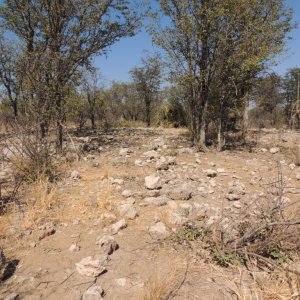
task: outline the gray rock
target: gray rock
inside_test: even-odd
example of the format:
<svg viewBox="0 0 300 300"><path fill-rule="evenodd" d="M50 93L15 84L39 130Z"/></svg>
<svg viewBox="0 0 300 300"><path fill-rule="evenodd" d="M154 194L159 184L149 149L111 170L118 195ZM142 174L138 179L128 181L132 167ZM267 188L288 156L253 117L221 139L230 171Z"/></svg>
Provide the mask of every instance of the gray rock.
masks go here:
<svg viewBox="0 0 300 300"><path fill-rule="evenodd" d="M120 148L119 155L120 156L126 156L132 153L132 151L127 148L122 148L121 150Z"/></svg>
<svg viewBox="0 0 300 300"><path fill-rule="evenodd" d="M193 154L194 153L193 149L189 148L180 148L182 149L178 149L178 154Z"/></svg>
<svg viewBox="0 0 300 300"><path fill-rule="evenodd" d="M272 154L275 154L279 152L281 150L277 147L273 147L275 148L272 148L268 151Z"/></svg>
<svg viewBox="0 0 300 300"><path fill-rule="evenodd" d="M156 234L162 236L166 236L170 233L169 232L166 227L164 223L160 222L157 223L149 228L149 232L153 234Z"/></svg>
<svg viewBox="0 0 300 300"><path fill-rule="evenodd" d="M115 281L117 285L122 287L126 286L126 282L127 282L126 278L117 278L119 279L115 279Z"/></svg>
<svg viewBox="0 0 300 300"><path fill-rule="evenodd" d="M156 197L146 197L144 200L145 203L147 203L151 205L160 206L166 205L167 203L170 199L167 197L163 195L162 196Z"/></svg>
<svg viewBox="0 0 300 300"><path fill-rule="evenodd" d="M145 193L145 197L159 197L161 194L161 190L148 190L146 194Z"/></svg>
<svg viewBox="0 0 300 300"><path fill-rule="evenodd" d="M117 185L124 185L124 180L122 179L113 179L112 184Z"/></svg>
<svg viewBox="0 0 300 300"><path fill-rule="evenodd" d="M191 187L187 184L182 184L180 185L175 187L169 190L167 194L173 200L188 200L192 198L192 196Z"/></svg>
<svg viewBox="0 0 300 300"><path fill-rule="evenodd" d="M226 195L226 198L230 201L237 201L241 199L241 195L235 194L230 194L230 193Z"/></svg>
<svg viewBox="0 0 300 300"><path fill-rule="evenodd" d="M96 242L96 244L101 246L101 247L105 245L107 245L113 241L115 240L113 236L108 235L104 235L104 236L98 238Z"/></svg>
<svg viewBox="0 0 300 300"><path fill-rule="evenodd" d="M143 154L143 155L145 158L150 160L158 158L158 156L159 156L157 152L153 150L149 151L148 151L144 153Z"/></svg>
<svg viewBox="0 0 300 300"><path fill-rule="evenodd" d="M239 180L235 180L235 181L229 183L229 190L228 192L229 194L244 195L246 194L245 189L245 185L241 182Z"/></svg>
<svg viewBox="0 0 300 300"><path fill-rule="evenodd" d="M204 170L204 174L205 173L207 177L213 178L217 176L218 175L217 171L210 169L206 169L208 170Z"/></svg>
<svg viewBox="0 0 300 300"><path fill-rule="evenodd" d="M76 263L76 268L79 274L89 277L96 277L100 275L104 272L106 271L106 269L105 265L107 264L108 260L108 256L106 255L102 255L94 258L90 256L82 259L79 263Z"/></svg>
<svg viewBox="0 0 300 300"><path fill-rule="evenodd" d="M137 166L142 167L144 166L144 162L143 164L142 160L135 160L134 164Z"/></svg>
<svg viewBox="0 0 300 300"><path fill-rule="evenodd" d="M154 175L150 175L150 176L145 177L145 185L147 189L151 190L155 190L161 188L161 180L159 176Z"/></svg>
<svg viewBox="0 0 300 300"><path fill-rule="evenodd" d="M123 201L119 204L118 209L119 214L124 217L128 217L129 219L133 219L137 217L138 215L137 211L134 206L135 200L130 198L130 199Z"/></svg>
<svg viewBox="0 0 300 300"><path fill-rule="evenodd" d="M78 171L74 170L74 172L73 170L70 176L71 179L75 180L79 180L81 177L80 173Z"/></svg>
<svg viewBox="0 0 300 300"><path fill-rule="evenodd" d="M76 244L72 244L69 249L69 251L74 252L79 252L80 250L80 246Z"/></svg>
<svg viewBox="0 0 300 300"><path fill-rule="evenodd" d="M122 192L122 196L123 196L127 198L131 197L132 196L132 192L129 190L125 190Z"/></svg>
<svg viewBox="0 0 300 300"><path fill-rule="evenodd" d="M85 291L82 297L82 300L100 300L104 298L102 296L104 292L102 288L96 284L92 286L87 290Z"/></svg>
<svg viewBox="0 0 300 300"><path fill-rule="evenodd" d="M126 223L125 219L121 219L121 220L111 225L112 234L116 234L121 230L127 227L127 223Z"/></svg>
<svg viewBox="0 0 300 300"><path fill-rule="evenodd" d="M156 150L161 147L163 147L165 144L165 142L163 138L158 138L154 140L153 140L151 144L150 145L150 149L155 150Z"/></svg>

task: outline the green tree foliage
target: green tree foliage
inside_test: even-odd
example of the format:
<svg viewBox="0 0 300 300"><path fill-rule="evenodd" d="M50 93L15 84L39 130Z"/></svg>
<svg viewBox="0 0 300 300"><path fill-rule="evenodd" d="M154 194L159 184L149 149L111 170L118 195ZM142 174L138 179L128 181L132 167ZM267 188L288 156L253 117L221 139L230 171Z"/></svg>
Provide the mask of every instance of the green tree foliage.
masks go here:
<svg viewBox="0 0 300 300"><path fill-rule="evenodd" d="M62 149L63 135L63 122L65 118L64 106L69 84L73 84L74 78L82 66L90 67L91 59L95 54L104 54L110 46L123 37L132 36L135 32L139 25L139 17L137 11L130 6L128 1L122 0L33 0L4 0L0 10L0 15L6 30L11 31L23 43L23 76L26 75L28 92L31 103L35 103L35 117L42 128L48 123L52 115L48 118L46 117L54 107L57 132L56 144L58 149ZM46 107L46 113L41 112L41 107ZM41 129L42 135L45 135L45 130Z"/></svg>
<svg viewBox="0 0 300 300"><path fill-rule="evenodd" d="M227 129L227 120L233 108L239 108L240 112L244 109L243 118L245 122L245 132L247 127L249 99L249 93L254 79L266 66L268 61L283 50L286 35L291 28L291 13L284 5L283 0L220 0L212 1L206 0L194 1L172 0L158 0L163 15L168 17L169 22L163 30L154 26L151 29L153 36L153 41L167 53L171 64L174 68L171 74L172 79L183 87L187 92L186 100L189 108L190 126L194 142L199 148L206 149L205 142L206 131L210 121L209 116L217 116L219 149L223 148L224 142L224 134Z"/></svg>
<svg viewBox="0 0 300 300"><path fill-rule="evenodd" d="M153 56L142 60L141 66L132 69L130 73L132 77L133 83L137 92L138 92L139 96L143 101L144 105L145 119L147 126L151 126L151 113L153 106L159 99L159 93L161 81L161 62L157 56Z"/></svg>
<svg viewBox="0 0 300 300"><path fill-rule="evenodd" d="M287 118L291 121L290 126L293 127L293 125L298 125L300 128L300 116L298 117L299 119L299 124L293 124L294 118L293 114L295 114L297 108L298 92L298 87L300 84L300 68L291 68L286 74L283 80L284 98L285 98L286 108L285 113L286 111Z"/></svg>

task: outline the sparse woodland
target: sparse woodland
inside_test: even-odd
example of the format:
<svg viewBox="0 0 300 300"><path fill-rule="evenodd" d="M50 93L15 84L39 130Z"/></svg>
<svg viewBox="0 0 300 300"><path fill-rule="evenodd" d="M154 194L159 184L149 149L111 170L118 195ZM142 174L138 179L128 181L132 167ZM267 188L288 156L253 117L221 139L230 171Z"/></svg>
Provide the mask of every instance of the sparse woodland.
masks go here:
<svg viewBox="0 0 300 300"><path fill-rule="evenodd" d="M281 75L271 70L287 50L287 43L296 27L292 11L284 0L143 0L2 0L0 7L0 299L9 299L49 299L142 299L147 300L196 299L300 299L300 221L299 217L300 173L300 69L298 65ZM104 83L105 74L94 66L94 58L110 54L110 48L122 39L134 36L145 29L152 39L154 51L141 57L139 65L133 65L126 82L114 81L109 84ZM48 266L32 275L33 282L25 281L32 273L30 262L36 254L36 268L43 260ZM62 267L44 253L64 253L64 246L73 258L61 258ZM126 277L114 279L114 272L103 275L110 259L115 272L122 270ZM202 298L200 282L212 277ZM21 260L29 271L24 275L17 267ZM160 266L156 277L148 274L156 264ZM92 245L87 235L102 234ZM111 291L112 284L118 286L116 294ZM78 274L91 278L86 283L83 279ZM198 269L205 269L204 274L197 275ZM133 250L122 252L123 246ZM149 261L142 268L146 256ZM61 233L70 240L60 238ZM134 260L137 267L131 269ZM135 261L134 253L140 256ZM167 268L174 263L173 270Z"/></svg>

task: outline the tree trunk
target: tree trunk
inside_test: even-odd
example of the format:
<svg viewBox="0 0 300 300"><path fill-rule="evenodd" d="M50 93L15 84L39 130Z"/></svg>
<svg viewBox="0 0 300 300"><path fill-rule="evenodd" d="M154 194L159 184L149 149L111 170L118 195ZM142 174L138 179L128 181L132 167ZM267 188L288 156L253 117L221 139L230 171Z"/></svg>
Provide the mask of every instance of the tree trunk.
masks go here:
<svg viewBox="0 0 300 300"><path fill-rule="evenodd" d="M17 100L14 100L12 103L13 110L15 121L19 120L18 119L18 109Z"/></svg>
<svg viewBox="0 0 300 300"><path fill-rule="evenodd" d="M90 118L92 129L96 129L95 119L95 115L93 111L92 113L91 111Z"/></svg>
<svg viewBox="0 0 300 300"><path fill-rule="evenodd" d="M56 148L57 152L61 152L62 151L63 143L63 124L62 126L63 118L62 97L62 96L60 92L57 92L56 95Z"/></svg>
<svg viewBox="0 0 300 300"><path fill-rule="evenodd" d="M244 96L244 104L243 121L243 135L244 145L248 144L247 143L247 139L249 124L249 95L248 91L247 91Z"/></svg>
<svg viewBox="0 0 300 300"><path fill-rule="evenodd" d="M218 144L217 145L217 149L218 151L222 151L224 149L225 143L225 134L224 136L225 130L225 120L224 103L224 99L221 99L220 102L221 102L220 107L220 111L218 123L218 135L217 139Z"/></svg>
<svg viewBox="0 0 300 300"><path fill-rule="evenodd" d="M150 127L151 123L151 119L150 114L151 116L150 102L146 102L146 119L147 127Z"/></svg>

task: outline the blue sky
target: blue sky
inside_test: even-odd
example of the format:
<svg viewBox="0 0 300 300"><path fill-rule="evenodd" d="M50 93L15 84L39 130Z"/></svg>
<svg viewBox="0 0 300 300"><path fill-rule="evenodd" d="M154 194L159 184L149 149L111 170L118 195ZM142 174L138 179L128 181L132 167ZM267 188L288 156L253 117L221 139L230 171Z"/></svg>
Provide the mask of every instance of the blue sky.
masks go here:
<svg viewBox="0 0 300 300"><path fill-rule="evenodd" d="M110 81L128 81L130 78L129 71L140 63L141 58L145 56L145 52L152 53L159 50L152 45L151 38L143 28L141 32L134 37L124 39L113 45L108 53L106 57L102 56L95 59L95 66L100 69L105 85L109 85ZM282 75L290 68L297 66L300 66L300 0L287 0L287 5L294 9L294 21L298 22L299 24L298 28L291 33L292 39L288 41L287 50L282 56L277 59L279 63L276 67L272 67L272 69Z"/></svg>

